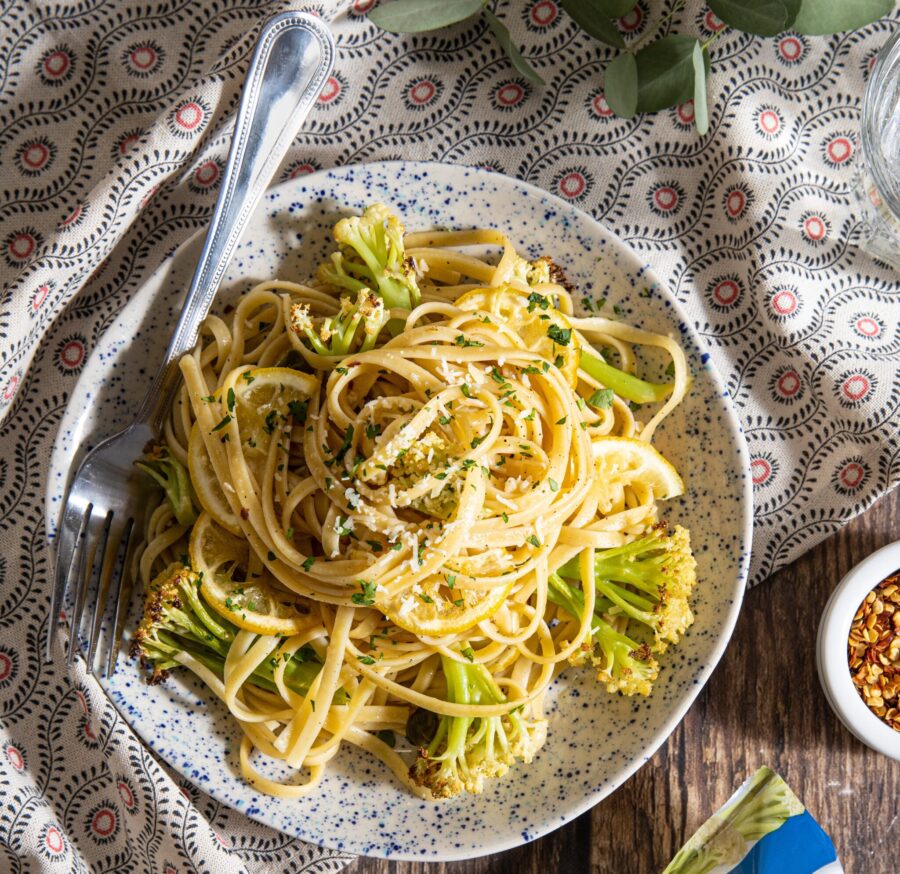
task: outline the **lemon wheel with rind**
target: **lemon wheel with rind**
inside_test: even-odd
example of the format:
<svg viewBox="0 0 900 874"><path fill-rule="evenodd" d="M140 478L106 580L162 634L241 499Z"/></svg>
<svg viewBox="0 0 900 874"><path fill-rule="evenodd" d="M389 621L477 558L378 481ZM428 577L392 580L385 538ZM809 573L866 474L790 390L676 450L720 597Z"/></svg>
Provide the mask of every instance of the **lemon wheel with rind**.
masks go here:
<svg viewBox="0 0 900 874"><path fill-rule="evenodd" d="M246 538L233 535L216 522L209 513L204 512L197 520L191 534L189 549L192 570L201 575L201 592L214 610L240 628L263 635L291 635L300 632L313 621L300 598L280 589L259 561L252 562L251 548ZM258 574L249 574L251 562L262 568Z"/></svg>

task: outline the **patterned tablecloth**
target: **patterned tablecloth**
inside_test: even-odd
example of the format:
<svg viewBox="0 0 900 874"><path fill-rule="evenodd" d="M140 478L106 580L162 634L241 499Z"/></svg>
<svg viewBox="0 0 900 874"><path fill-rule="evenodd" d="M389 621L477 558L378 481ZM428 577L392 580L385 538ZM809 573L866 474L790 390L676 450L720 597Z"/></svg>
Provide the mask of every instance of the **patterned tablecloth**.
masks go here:
<svg viewBox="0 0 900 874"><path fill-rule="evenodd" d="M900 297L896 275L859 250L860 218L850 196L862 92L876 53L897 22L886 21L838 38L753 38L728 31L714 42L710 132L701 140L692 129L692 104L628 121L613 117L601 93L605 49L581 33L553 0L500 0L495 7L548 85L535 88L516 74L480 22L429 35L398 37L379 32L364 17L374 0L312 4L317 13L333 19L340 50L336 69L278 176L283 179L337 164L389 158L431 159L490 167L530 181L590 211L644 256L685 305L740 409L750 447L756 507L753 581L759 581L847 521L899 479ZM324 871L340 869L345 858L281 836L228 811L167 771L140 745L90 678L43 662L50 572L43 517L46 465L66 399L100 333L162 258L209 219L227 151L230 121L259 21L294 4L254 0L81 0L66 3L0 0L0 643L0 869L61 871ZM645 35L673 4L641 1L620 25L633 39ZM711 37L723 24L693 1L667 26Z"/></svg>

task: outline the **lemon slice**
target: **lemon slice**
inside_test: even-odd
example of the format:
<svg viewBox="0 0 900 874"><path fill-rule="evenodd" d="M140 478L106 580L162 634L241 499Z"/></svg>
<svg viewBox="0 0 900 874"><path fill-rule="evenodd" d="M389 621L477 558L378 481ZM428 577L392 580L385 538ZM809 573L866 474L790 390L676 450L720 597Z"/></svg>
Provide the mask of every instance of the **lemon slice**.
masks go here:
<svg viewBox="0 0 900 874"><path fill-rule="evenodd" d="M594 438L592 442L592 450L599 477L607 482L625 485L636 481L652 489L654 497L658 500L673 498L684 493L684 483L674 467L651 445L644 441L628 437L603 436Z"/></svg>
<svg viewBox="0 0 900 874"><path fill-rule="evenodd" d="M467 292L455 301L454 306L466 311L479 311L489 314L505 324L520 337L529 350L538 354L551 364L557 364L572 387L577 386L580 355L580 345L569 319L551 304L549 298L504 286L493 288L480 288Z"/></svg>
<svg viewBox="0 0 900 874"><path fill-rule="evenodd" d="M426 581L412 591L407 590L390 599L376 601L376 607L397 625L417 635L436 636L460 633L470 629L494 615L504 603L514 582L488 590L478 590L455 587L451 590L446 583L452 574Z"/></svg>
<svg viewBox="0 0 900 874"><path fill-rule="evenodd" d="M264 465L271 435L281 429L288 417L292 417L295 424L305 419L307 401L318 391L319 381L311 375L285 367L268 367L244 371L223 387L223 402L237 422L244 456L255 475L259 476Z"/></svg>
<svg viewBox="0 0 900 874"><path fill-rule="evenodd" d="M250 574L251 558L250 545L246 539L231 534L216 522L209 513L203 512L192 529L189 547L191 566L194 571L201 574L201 592L212 608L240 628L263 635L290 635L298 633L310 624L310 614L303 609L301 598L277 589L273 584L272 578L264 568L257 574Z"/></svg>
<svg viewBox="0 0 900 874"><path fill-rule="evenodd" d="M190 477L195 493L203 509L208 513L222 526L235 535L241 533L239 518L233 513L222 487L216 475L210 459L201 433L196 422L191 431L188 447L188 465Z"/></svg>

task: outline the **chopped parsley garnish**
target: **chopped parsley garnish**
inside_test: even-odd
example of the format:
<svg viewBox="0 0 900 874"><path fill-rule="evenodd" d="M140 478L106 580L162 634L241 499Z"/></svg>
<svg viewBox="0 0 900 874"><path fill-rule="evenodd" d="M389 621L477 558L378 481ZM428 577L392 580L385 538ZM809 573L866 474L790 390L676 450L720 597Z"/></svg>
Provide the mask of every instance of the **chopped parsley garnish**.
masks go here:
<svg viewBox="0 0 900 874"><path fill-rule="evenodd" d="M250 371L246 371L242 373L242 377L248 385L256 379L250 373Z"/></svg>
<svg viewBox="0 0 900 874"><path fill-rule="evenodd" d="M347 427L344 435L342 444L335 456L335 460L339 462L343 460L352 443L354 432L354 426L350 423Z"/></svg>
<svg viewBox="0 0 900 874"><path fill-rule="evenodd" d="M551 492L555 492L559 490L559 485L553 478L548 478L548 482Z"/></svg>
<svg viewBox="0 0 900 874"><path fill-rule="evenodd" d="M463 383L460 388L463 395L468 398L473 398L470 387L465 383Z"/></svg>
<svg viewBox="0 0 900 874"><path fill-rule="evenodd" d="M223 418L217 425L213 427L211 433L218 431L225 427L232 421L232 417L230 414L226 414Z"/></svg>
<svg viewBox="0 0 900 874"><path fill-rule="evenodd" d="M469 646L461 650L461 654L470 662L474 662L474 650Z"/></svg>
<svg viewBox="0 0 900 874"><path fill-rule="evenodd" d="M465 337L465 335L461 333L455 337L454 341L457 346L464 347L483 347L484 343L482 342L471 340Z"/></svg>
<svg viewBox="0 0 900 874"><path fill-rule="evenodd" d="M380 425L373 423L369 423L366 427L366 436L370 439L374 439L380 435L381 431Z"/></svg>
<svg viewBox="0 0 900 874"><path fill-rule="evenodd" d="M536 548L540 548L541 544L539 540L536 535L531 535L527 540L527 542Z"/></svg>
<svg viewBox="0 0 900 874"><path fill-rule="evenodd" d="M369 665L374 665L376 662L376 660L370 656L366 655L361 655L357 658L362 664Z"/></svg>
<svg viewBox="0 0 900 874"><path fill-rule="evenodd" d="M424 593L416 593L421 600L425 603L429 604L433 604L435 600L428 595Z"/></svg>
<svg viewBox="0 0 900 874"><path fill-rule="evenodd" d="M501 513L501 517L504 523L508 525L509 519L508 515L505 511Z"/></svg>
<svg viewBox="0 0 900 874"><path fill-rule="evenodd" d="M564 416L557 420L555 424L559 425L563 425L565 424L567 420L567 416Z"/></svg>
<svg viewBox="0 0 900 874"><path fill-rule="evenodd" d="M275 427L278 414L274 409L267 414L265 419L264 430L267 434L272 434L275 428Z"/></svg>
<svg viewBox="0 0 900 874"><path fill-rule="evenodd" d="M614 395L614 390L607 388L599 389L592 394L588 401L590 405L598 409L607 409L612 406Z"/></svg>
<svg viewBox="0 0 900 874"><path fill-rule="evenodd" d="M302 425L306 423L308 411L308 400L298 401L294 400L289 402L288 407L291 415L295 424Z"/></svg>
<svg viewBox="0 0 900 874"><path fill-rule="evenodd" d="M536 307L539 306L545 310L549 308L550 304L549 298L536 292L531 292L528 297L528 312L533 312Z"/></svg>
<svg viewBox="0 0 900 874"><path fill-rule="evenodd" d="M360 579L356 581L361 586L361 591L352 595L351 599L354 604L362 606L372 606L375 601L376 588L374 582Z"/></svg>
<svg viewBox="0 0 900 874"><path fill-rule="evenodd" d="M235 405L235 394L234 389L230 387L227 393L227 407L230 412L233 412Z"/></svg>
<svg viewBox="0 0 900 874"><path fill-rule="evenodd" d="M453 417L451 416L441 416L439 419L439 424L443 425L447 425L452 421Z"/></svg>
<svg viewBox="0 0 900 874"><path fill-rule="evenodd" d="M568 345L571 339L572 329L568 328L561 328L557 325L554 324L549 327L547 331L548 337L559 345L564 346Z"/></svg>
<svg viewBox="0 0 900 874"><path fill-rule="evenodd" d="M448 588L452 590L454 588L456 580L456 574L446 574L445 578Z"/></svg>

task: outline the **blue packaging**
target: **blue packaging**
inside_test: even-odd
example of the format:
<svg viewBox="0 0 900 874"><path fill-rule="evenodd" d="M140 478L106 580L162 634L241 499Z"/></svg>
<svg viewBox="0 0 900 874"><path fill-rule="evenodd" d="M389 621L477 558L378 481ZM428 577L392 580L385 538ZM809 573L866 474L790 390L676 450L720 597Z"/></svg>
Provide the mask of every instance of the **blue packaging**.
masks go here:
<svg viewBox="0 0 900 874"><path fill-rule="evenodd" d="M663 874L844 874L830 839L779 775L764 767L742 784L725 805L697 830L664 870Z"/></svg>

